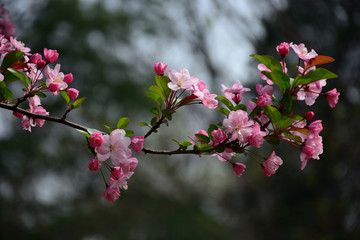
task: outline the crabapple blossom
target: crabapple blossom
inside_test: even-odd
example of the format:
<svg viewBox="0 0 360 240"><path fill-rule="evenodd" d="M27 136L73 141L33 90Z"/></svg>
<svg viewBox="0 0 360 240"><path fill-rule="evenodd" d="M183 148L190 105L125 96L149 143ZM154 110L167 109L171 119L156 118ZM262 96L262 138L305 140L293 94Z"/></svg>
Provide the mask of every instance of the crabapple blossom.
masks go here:
<svg viewBox="0 0 360 240"><path fill-rule="evenodd" d="M5 36L1 34L1 31L0 34L0 55L4 54L13 50L11 50L12 46L11 44L5 37Z"/></svg>
<svg viewBox="0 0 360 240"><path fill-rule="evenodd" d="M282 43L276 47L276 49L278 53L281 57L281 58L285 58L285 57L289 52L289 44L285 42Z"/></svg>
<svg viewBox="0 0 360 240"><path fill-rule="evenodd" d="M237 80L234 85L233 85L231 89L226 87L226 86L222 84L222 92L224 92L227 99L232 99L237 105L241 100L242 99L241 96L242 94L248 91L252 91L248 88L244 88L240 82L241 81Z"/></svg>
<svg viewBox="0 0 360 240"><path fill-rule="evenodd" d="M313 49L309 52L303 43L298 44L298 45L291 42L290 45L290 46L298 56L299 58L305 60L303 61L308 61L313 58L314 58L318 55Z"/></svg>
<svg viewBox="0 0 360 240"><path fill-rule="evenodd" d="M239 110L235 111L231 111L228 117L229 118L224 119L223 121L223 125L227 128L226 131L229 135L231 133L232 135L230 140L232 141L236 139L237 139L241 142L239 143L243 143L247 142L252 133L252 129L254 124L254 120L249 120L248 116L246 112L242 110Z"/></svg>
<svg viewBox="0 0 360 240"><path fill-rule="evenodd" d="M100 169L101 169L101 167L96 159L93 158L90 162L89 161L88 167L90 171L96 171Z"/></svg>
<svg viewBox="0 0 360 240"><path fill-rule="evenodd" d="M45 48L44 49L44 56L47 63L52 63L56 61L58 59L59 55L57 51L58 50L52 50Z"/></svg>
<svg viewBox="0 0 360 240"><path fill-rule="evenodd" d="M16 35L16 29L11 19L7 10L5 8L3 3L1 6L1 14L2 18L0 18L0 35L4 35L8 40L11 37L15 37Z"/></svg>
<svg viewBox="0 0 360 240"><path fill-rule="evenodd" d="M68 86L66 82L64 80L63 82L64 76L65 75L61 72L60 71L60 64L56 64L54 68L55 69L50 69L48 65L46 69L45 68L46 82L46 86L47 86L49 91L53 93L55 96L59 94L60 92L60 90L65 90Z"/></svg>
<svg viewBox="0 0 360 240"><path fill-rule="evenodd" d="M105 199L109 201L110 202L112 202L116 200L120 197L120 190L117 188L111 187L107 187L109 188L106 188L102 196L102 199Z"/></svg>
<svg viewBox="0 0 360 240"><path fill-rule="evenodd" d="M219 160L223 162L225 162L231 160L232 157L235 156L235 152L232 152L234 151L230 148L225 148L224 152L215 154L217 155Z"/></svg>
<svg viewBox="0 0 360 240"><path fill-rule="evenodd" d="M215 146L225 141L227 137L225 133L219 128L220 129L213 130L211 133L212 136L214 140L213 145Z"/></svg>
<svg viewBox="0 0 360 240"><path fill-rule="evenodd" d="M103 162L110 158L110 159L114 166L118 166L122 163L126 162L131 155L131 150L128 148L131 142L130 138L126 137L125 138L126 132L122 129L116 129L112 131L110 135L107 135L103 136L105 140L101 145L101 146L95 148L97 155L99 161Z"/></svg>
<svg viewBox="0 0 360 240"><path fill-rule="evenodd" d="M68 88L66 91L66 92L70 99L74 99L73 100L77 98L79 94L79 91L77 89L73 88Z"/></svg>
<svg viewBox="0 0 360 240"><path fill-rule="evenodd" d="M338 90L335 88L325 93L326 98L330 107L333 108L335 107L338 102L338 98L340 94L340 93L336 91Z"/></svg>
<svg viewBox="0 0 360 240"><path fill-rule="evenodd" d="M321 92L322 91L322 87L326 85L326 80L319 80L308 84L304 87L298 91L297 95L297 99L300 100L305 100L305 103L309 106L313 105L315 102L315 101Z"/></svg>
<svg viewBox="0 0 360 240"><path fill-rule="evenodd" d="M323 130L322 122L321 120L317 120L308 125L308 131L307 138L313 138L318 137L320 132Z"/></svg>
<svg viewBox="0 0 360 240"><path fill-rule="evenodd" d="M90 147L97 148L95 147L100 147L103 142L105 142L105 140L103 136L100 132L95 132L93 133L92 133L90 137L89 142Z"/></svg>
<svg viewBox="0 0 360 240"><path fill-rule="evenodd" d="M263 172L265 176L270 176L274 174L276 174L275 173L279 167L283 163L282 159L275 154L275 151L273 151L267 159L261 164Z"/></svg>
<svg viewBox="0 0 360 240"><path fill-rule="evenodd" d="M218 101L215 99L217 95L215 94L208 94L207 96L206 94L202 100L203 105L209 109L214 109L218 107Z"/></svg>
<svg viewBox="0 0 360 240"><path fill-rule="evenodd" d="M323 153L323 150L322 137L320 136L312 138L306 140L305 145L300 155L300 159L302 163L301 168L299 169L303 170L306 167L307 163L308 160L312 158L318 160L319 158L320 160L319 155Z"/></svg>
<svg viewBox="0 0 360 240"><path fill-rule="evenodd" d="M266 93L265 93L260 96L259 97L257 103L258 106L261 107L265 107L269 104L270 106L272 101L272 96Z"/></svg>
<svg viewBox="0 0 360 240"><path fill-rule="evenodd" d="M245 171L246 165L245 165L241 163L237 163L233 164L233 172L236 176L240 177L243 173Z"/></svg>
<svg viewBox="0 0 360 240"><path fill-rule="evenodd" d="M121 188L125 190L127 190L128 189L127 180L132 176L133 172L129 172L125 174L122 169L123 168L117 167L113 167L115 168L112 168L110 175L109 183L111 184L111 187L117 188Z"/></svg>
<svg viewBox="0 0 360 240"><path fill-rule="evenodd" d="M177 71L171 69L171 70L168 71L168 75L171 81L171 82L168 83L168 86L171 90L176 91L180 89L181 88L186 90L190 90L193 84L193 82L188 70L187 69L183 69L179 72L175 72Z"/></svg>
<svg viewBox="0 0 360 240"><path fill-rule="evenodd" d="M48 113L42 106L39 105L41 104L40 101L39 97L36 95L30 98L29 99L29 109L27 109L28 112L41 115L49 115L49 111ZM22 118L21 127L25 130L29 130L27 131L31 132L31 127L35 127L37 125L41 127L42 127L45 121L46 120L40 119L34 119L25 115Z"/></svg>
<svg viewBox="0 0 360 240"><path fill-rule="evenodd" d="M140 152L142 151L145 140L144 136L136 136L131 139L131 146L135 152Z"/></svg>
<svg viewBox="0 0 360 240"><path fill-rule="evenodd" d="M67 84L69 84L73 81L73 77L72 73L67 73L69 74L64 75L63 81Z"/></svg>
<svg viewBox="0 0 360 240"><path fill-rule="evenodd" d="M20 41L17 41L15 38L11 37L10 36L10 41L12 45L13 45L16 50L24 53L27 55L31 55L30 54L29 52L31 51L31 49L27 47L25 47L25 44Z"/></svg>
<svg viewBox="0 0 360 240"><path fill-rule="evenodd" d="M260 126L258 124L254 124L252 131L252 134L249 136L248 141L249 139L249 144L258 148L262 147L261 146L264 142L264 138L263 138L266 134L266 132L261 131Z"/></svg>
<svg viewBox="0 0 360 240"><path fill-rule="evenodd" d="M167 67L167 64L161 62L157 62L157 64L155 61L154 66L154 70L157 75L162 76L163 76Z"/></svg>

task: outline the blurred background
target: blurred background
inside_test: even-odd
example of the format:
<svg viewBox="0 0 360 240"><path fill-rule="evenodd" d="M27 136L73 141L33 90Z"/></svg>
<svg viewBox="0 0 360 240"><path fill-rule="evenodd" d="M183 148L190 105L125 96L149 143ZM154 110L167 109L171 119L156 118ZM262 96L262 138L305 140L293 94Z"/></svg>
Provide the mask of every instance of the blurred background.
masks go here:
<svg viewBox="0 0 360 240"><path fill-rule="evenodd" d="M110 203L100 198L104 188L100 174L89 172L87 165L91 158L82 135L68 127L48 122L41 128L35 127L32 133L21 130L20 121L5 110L0 111L0 239L221 239L360 239L360 147L359 135L360 101L359 97L360 77L360 1L354 0L185 0L181 1L141 0L2 0L17 28L18 38L35 52L42 52L44 47L58 50L62 72L75 75L71 86L80 90L80 96L88 97L82 107L69 115L69 120L104 131L103 124L114 126L121 117L129 117L136 135L144 134L147 129L136 125L151 118L152 101L143 94L154 81L153 62L158 61L167 63L169 69L187 68L192 75L204 80L213 93L221 94L221 83L229 87L238 79L248 88L262 81L258 76L257 63L248 56L252 53L276 55L275 47L282 42L304 43L319 54L334 57L336 62L324 66L339 75L338 79L328 80L325 91L337 88L341 93L339 102L335 109L328 108L326 99L319 97L314 107L317 119L323 119L324 152L319 161L310 161L304 171L300 171L299 151L286 144L274 148L284 161L277 174L266 178L256 163L242 156L236 157L247 164L246 172L240 179L233 175L231 167L210 156L154 156L138 154L139 164L134 175L129 182L129 187L116 202ZM207 127L208 123L220 121L222 116L204 108L195 106L176 113L169 127L162 126L159 134L151 136L146 146L158 149L173 149L177 146L168 139L175 138L182 141L199 129ZM66 107L60 98L48 97L43 105L53 116L61 116ZM298 111L305 112L311 108L299 102ZM269 146L261 151L266 156L272 151Z"/></svg>

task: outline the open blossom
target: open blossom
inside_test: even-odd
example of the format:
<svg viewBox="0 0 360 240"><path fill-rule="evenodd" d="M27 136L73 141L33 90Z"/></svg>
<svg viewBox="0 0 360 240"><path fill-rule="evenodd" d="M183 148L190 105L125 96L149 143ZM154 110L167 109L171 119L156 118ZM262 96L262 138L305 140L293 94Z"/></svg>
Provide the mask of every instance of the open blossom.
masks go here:
<svg viewBox="0 0 360 240"><path fill-rule="evenodd" d="M14 48L18 51L25 53L26 55L30 55L30 53L28 53L32 50L31 49L27 47L25 47L25 44L20 41L17 41L15 38L11 37L10 36L10 41Z"/></svg>
<svg viewBox="0 0 360 240"><path fill-rule="evenodd" d="M29 99L29 107L30 107L27 111L35 114L44 115L49 115L49 111L48 113L41 105L39 97L36 95L30 98ZM35 127L37 125L41 127L42 127L45 121L46 120L40 119L34 119L25 115L24 115L22 119L21 126L24 130L29 130L27 131L31 132L31 127Z"/></svg>
<svg viewBox="0 0 360 240"><path fill-rule="evenodd" d="M303 43L297 44L290 43L290 46L298 56L299 58L305 60L303 61L308 61L313 58L314 58L318 55L313 49L309 52Z"/></svg>
<svg viewBox="0 0 360 240"><path fill-rule="evenodd" d="M308 139L307 139L300 155L300 159L302 163L301 168L302 171L306 166L307 164L307 162L310 158L318 160L319 158L320 160L319 155L323 153L323 150L322 137L320 136L312 138Z"/></svg>
<svg viewBox="0 0 360 240"><path fill-rule="evenodd" d="M96 147L95 149L99 161L103 162L110 158L114 166L118 166L122 163L126 162L131 155L131 150L128 148L131 142L130 138L126 137L125 138L126 132L122 129L116 129L112 131L110 135L107 135L103 136L105 141L102 143L100 147Z"/></svg>
<svg viewBox="0 0 360 240"><path fill-rule="evenodd" d="M282 165L283 162L281 158L277 156L276 155L274 150L269 157L261 164L264 175L269 176L273 175L276 172L280 165Z"/></svg>
<svg viewBox="0 0 360 240"><path fill-rule="evenodd" d="M116 188L120 188L126 190L128 189L127 180L132 176L133 172L129 172L125 174L121 168L119 167L114 167L111 172L110 175L109 183L111 184L111 187Z"/></svg>
<svg viewBox="0 0 360 240"><path fill-rule="evenodd" d="M254 124L253 120L249 120L248 117L247 112L246 112L242 110L238 110L236 111L231 111L228 117L228 118L223 121L223 125L227 128L226 131L228 134L232 133L231 141L237 139L241 142L239 143L244 143L248 141L248 137L251 136L252 132L252 128Z"/></svg>
<svg viewBox="0 0 360 240"><path fill-rule="evenodd" d="M193 84L192 78L191 77L187 69L182 69L181 72L176 72L176 71L171 69L171 70L168 71L169 79L170 77L171 82L168 83L168 86L171 90L176 91L180 89L181 88L186 90L190 90Z"/></svg>
<svg viewBox="0 0 360 240"><path fill-rule="evenodd" d="M235 152L230 148L225 148L224 152L215 154L212 156L218 156L218 159L223 162L225 162L231 160L232 157L235 156Z"/></svg>
<svg viewBox="0 0 360 240"><path fill-rule="evenodd" d="M57 65L53 68L55 69L50 69L48 65L46 69L45 68L46 82L46 86L47 86L49 91L52 92L55 96L59 94L60 92L60 90L64 90L69 86L63 81L64 77L64 75L61 71L60 73L60 64L55 64Z"/></svg>
<svg viewBox="0 0 360 240"><path fill-rule="evenodd" d="M234 164L233 165L233 173L239 177L242 175L245 170L246 167L247 166L241 163L236 163Z"/></svg>
<svg viewBox="0 0 360 240"><path fill-rule="evenodd" d="M249 136L248 141L249 139L249 144L258 148L262 147L261 146L264 142L264 138L263 138L266 134L266 132L261 131L260 126L258 124L254 124L252 131L252 134Z"/></svg>
<svg viewBox="0 0 360 240"><path fill-rule="evenodd" d="M208 94L207 96L206 94L202 100L203 105L209 109L214 109L218 107L218 102L215 98L218 96L215 94Z"/></svg>
<svg viewBox="0 0 360 240"><path fill-rule="evenodd" d="M6 40L5 36L0 33L0 55L1 55L8 52L13 51L11 50L12 46L11 43L9 43L7 39Z"/></svg>
<svg viewBox="0 0 360 240"><path fill-rule="evenodd" d="M322 91L322 87L326 85L326 81L325 79L323 80L319 80L308 84L304 87L298 91L297 95L297 99L300 100L305 100L305 103L309 106L313 105L315 102L315 101L321 92Z"/></svg>
<svg viewBox="0 0 360 240"><path fill-rule="evenodd" d="M131 146L135 152L141 152L143 148L144 142L145 144L145 140L144 136L136 136L131 139Z"/></svg>
<svg viewBox="0 0 360 240"><path fill-rule="evenodd" d="M241 100L241 95L246 92L248 91L252 91L248 88L244 88L240 82L241 81L237 80L234 85L233 85L231 89L226 87L226 86L222 84L222 92L224 92L227 99L231 99L236 103L238 104Z"/></svg>
<svg viewBox="0 0 360 240"><path fill-rule="evenodd" d="M109 201L110 202L112 202L116 200L120 197L120 190L117 188L111 187L107 187L109 188L106 188L102 196L102 199L105 199Z"/></svg>
<svg viewBox="0 0 360 240"><path fill-rule="evenodd" d="M338 102L338 98L340 94L340 93L336 91L338 90L335 88L325 93L326 98L330 107L333 108L335 107Z"/></svg>
<svg viewBox="0 0 360 240"><path fill-rule="evenodd" d="M154 70L157 75L162 76L163 76L167 67L167 64L161 62L157 62L157 64L155 61L154 66Z"/></svg>

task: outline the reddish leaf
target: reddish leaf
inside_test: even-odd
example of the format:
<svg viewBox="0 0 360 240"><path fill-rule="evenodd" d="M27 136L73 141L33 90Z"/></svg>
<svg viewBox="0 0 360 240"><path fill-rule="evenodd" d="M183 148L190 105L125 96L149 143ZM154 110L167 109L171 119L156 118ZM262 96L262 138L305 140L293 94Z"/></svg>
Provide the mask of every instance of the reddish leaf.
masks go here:
<svg viewBox="0 0 360 240"><path fill-rule="evenodd" d="M327 56L319 55L314 58L310 60L310 65L306 68L310 68L314 66L319 65L330 63L334 61L335 61L335 59L331 57Z"/></svg>
<svg viewBox="0 0 360 240"><path fill-rule="evenodd" d="M19 70L27 67L27 64L23 62L19 61L18 61L12 65L11 68L15 69L19 69Z"/></svg>

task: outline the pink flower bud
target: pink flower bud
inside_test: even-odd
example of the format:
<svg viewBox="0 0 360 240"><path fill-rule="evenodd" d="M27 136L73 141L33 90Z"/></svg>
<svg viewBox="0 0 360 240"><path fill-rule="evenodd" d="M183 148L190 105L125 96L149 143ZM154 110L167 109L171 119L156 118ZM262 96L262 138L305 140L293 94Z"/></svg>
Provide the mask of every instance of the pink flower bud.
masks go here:
<svg viewBox="0 0 360 240"><path fill-rule="evenodd" d="M271 106L272 101L272 97L269 94L265 93L259 97L257 103L258 106L261 107L266 107L269 103Z"/></svg>
<svg viewBox="0 0 360 240"><path fill-rule="evenodd" d="M44 60L40 59L41 60L38 60L36 64L37 64L39 70L40 69L41 69L45 67L46 63Z"/></svg>
<svg viewBox="0 0 360 240"><path fill-rule="evenodd" d="M69 97L69 98L73 100L77 98L79 94L79 91L76 89L72 88L68 88L66 91L66 92Z"/></svg>
<svg viewBox="0 0 360 240"><path fill-rule="evenodd" d="M131 139L131 146L135 152L140 152L142 151L145 140L146 139L142 136L136 136Z"/></svg>
<svg viewBox="0 0 360 240"><path fill-rule="evenodd" d="M67 84L70 84L73 80L73 76L70 72L69 74L64 75L63 81Z"/></svg>
<svg viewBox="0 0 360 240"><path fill-rule="evenodd" d="M91 134L89 141L90 147L96 148L94 147L100 147L105 140L101 133L99 132L95 132Z"/></svg>
<svg viewBox="0 0 360 240"><path fill-rule="evenodd" d="M57 50L49 50L46 48L44 48L44 56L46 60L47 63L52 63L56 61L58 59L59 55L57 52Z"/></svg>
<svg viewBox="0 0 360 240"><path fill-rule="evenodd" d="M93 159L89 162L88 167L90 171L96 171L100 169L101 169L101 168L97 160L95 159Z"/></svg>
<svg viewBox="0 0 360 240"><path fill-rule="evenodd" d="M36 54L33 54L30 58L29 62L36 64L37 64L38 61L42 60L42 56L38 53L34 53Z"/></svg>
<svg viewBox="0 0 360 240"><path fill-rule="evenodd" d="M222 142L226 139L226 134L220 129L216 129L218 130L214 130L211 132L211 136L212 135L214 140L214 144L215 146Z"/></svg>
<svg viewBox="0 0 360 240"><path fill-rule="evenodd" d="M55 92L60 90L60 88L61 88L59 83L54 82L50 84L49 83L48 90L51 92Z"/></svg>
<svg viewBox="0 0 360 240"><path fill-rule="evenodd" d="M326 97L327 100L330 107L333 108L335 107L338 102L338 98L340 94L341 93L338 93L336 88L334 88L334 89L325 93Z"/></svg>
<svg viewBox="0 0 360 240"><path fill-rule="evenodd" d="M14 110L13 114L15 117L22 118L23 116L23 114L18 112L15 112Z"/></svg>
<svg viewBox="0 0 360 240"><path fill-rule="evenodd" d="M306 154L308 157L309 158L311 158L315 153L315 149L313 147L306 145L305 145L302 150L302 152Z"/></svg>
<svg viewBox="0 0 360 240"><path fill-rule="evenodd" d="M285 42L282 43L276 47L276 49L278 53L281 57L281 58L285 58L285 57L289 52L289 44Z"/></svg>
<svg viewBox="0 0 360 240"><path fill-rule="evenodd" d="M242 175L246 167L247 166L241 163L236 163L234 164L233 165L233 173L239 177Z"/></svg>
<svg viewBox="0 0 360 240"><path fill-rule="evenodd" d="M305 119L310 120L314 117L315 113L314 115L314 112L310 111L305 114Z"/></svg>
<svg viewBox="0 0 360 240"><path fill-rule="evenodd" d="M163 76L167 67L167 64L159 62L158 63L154 63L154 70L157 75Z"/></svg>

